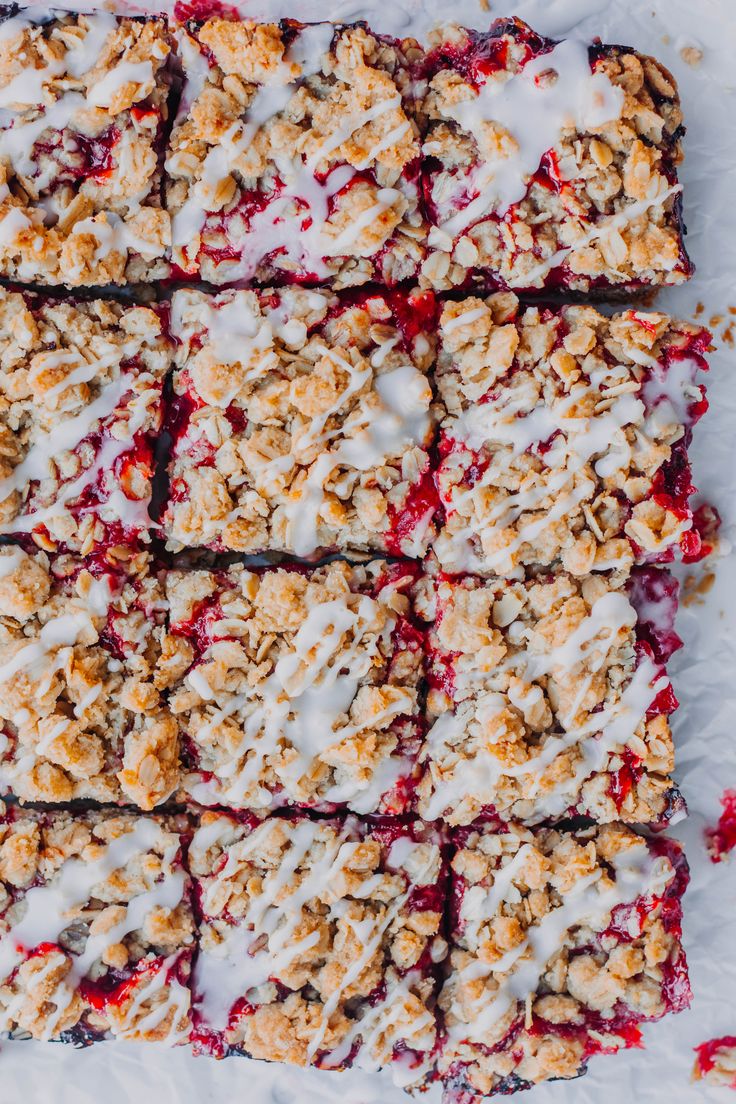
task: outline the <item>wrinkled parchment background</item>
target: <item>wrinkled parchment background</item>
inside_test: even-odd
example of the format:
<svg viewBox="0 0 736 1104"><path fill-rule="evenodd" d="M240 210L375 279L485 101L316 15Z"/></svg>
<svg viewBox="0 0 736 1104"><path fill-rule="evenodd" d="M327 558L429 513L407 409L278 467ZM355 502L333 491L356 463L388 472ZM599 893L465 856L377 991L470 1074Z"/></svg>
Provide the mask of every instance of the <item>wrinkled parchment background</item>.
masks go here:
<svg viewBox="0 0 736 1104"><path fill-rule="evenodd" d="M698 270L691 284L662 294L658 307L691 319L701 303L700 322L723 315L713 326L716 345L708 388L711 410L697 428L693 452L695 480L704 498L717 505L724 519L724 535L736 544L736 382L733 378L735 353L728 343L729 306L736 308L736 0L490 0L491 14L483 10L480 0L242 0L241 10L250 17L367 18L375 30L421 37L441 17L484 28L492 16L517 14L548 35L577 34L631 45L657 55L674 73L680 85L688 130L683 180L689 249ZM681 706L673 721L679 748L678 778L690 808L690 817L674 831L685 842L693 874L685 909L685 938L694 993L692 1010L644 1029L646 1049L594 1060L586 1077L539 1087L522 1099L538 1104L692 1104L736 1100L731 1091L690 1083L693 1046L710 1037L736 1033L736 861L714 865L708 861L703 840L703 825L717 821L722 789L736 786L736 553L689 570L700 575L715 571L715 584L700 602L680 611L677 627L686 645L670 667ZM392 1087L388 1076L359 1073L333 1074L294 1070L235 1058L219 1062L147 1045L104 1043L80 1052L60 1045L18 1042L3 1044L0 1053L0 1104L330 1104L406 1104L410 1098ZM690 45L703 50L703 60L695 67L684 62L680 51ZM69 7L93 9L101 0L69 0ZM174 3L139 2L130 8L156 10ZM422 1099L428 1104L439 1104L435 1090Z"/></svg>

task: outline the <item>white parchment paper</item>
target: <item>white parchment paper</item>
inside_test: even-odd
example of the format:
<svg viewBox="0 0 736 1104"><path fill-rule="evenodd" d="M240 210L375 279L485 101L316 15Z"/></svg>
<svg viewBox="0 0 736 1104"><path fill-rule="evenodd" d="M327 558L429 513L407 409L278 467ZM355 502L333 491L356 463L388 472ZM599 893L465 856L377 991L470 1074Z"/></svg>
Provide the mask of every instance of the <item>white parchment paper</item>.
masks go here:
<svg viewBox="0 0 736 1104"><path fill-rule="evenodd" d="M496 16L519 14L543 34L573 34L626 44L657 55L674 73L680 86L688 131L682 177L689 250L698 270L691 284L661 294L657 307L707 324L712 317L715 345L708 388L711 410L696 429L693 454L695 480L703 498L715 504L723 515L725 536L736 544L736 353L729 343L730 306L736 307L736 0L491 0L491 12L484 11L479 0L245 0L240 9L251 18L293 16L304 20L366 18L375 30L424 37L434 22L449 18L483 29ZM685 941L695 999L689 1011L644 1028L646 1049L593 1060L587 1077L540 1086L520 1099L535 1104L688 1104L736 1101L733 1091L690 1082L694 1045L714 1036L736 1033L736 861L710 864L704 847L703 826L717 822L721 791L736 786L736 555L731 553L688 572L715 572L714 586L697 604L681 609L677 627L686 644L670 667L681 706L673 721L678 750L677 777L688 802L691 816L673 831L685 842L693 878L685 902ZM393 1087L387 1075L302 1071L236 1058L219 1062L149 1045L103 1043L81 1052L61 1045L17 1042L0 1047L0 1104L288 1104L406 1104L410 1098ZM702 51L702 62L688 65L680 52L689 45ZM139 2L126 10L160 10L174 3ZM68 6L89 10L100 4L80 0ZM423 1101L437 1104L440 1094L433 1090Z"/></svg>

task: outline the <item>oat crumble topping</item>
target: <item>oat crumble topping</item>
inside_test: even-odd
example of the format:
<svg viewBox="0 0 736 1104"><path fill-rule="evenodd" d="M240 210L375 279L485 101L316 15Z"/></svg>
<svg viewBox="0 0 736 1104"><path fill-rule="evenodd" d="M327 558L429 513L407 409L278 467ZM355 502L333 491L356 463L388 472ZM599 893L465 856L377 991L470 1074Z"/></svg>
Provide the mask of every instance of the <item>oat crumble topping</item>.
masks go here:
<svg viewBox="0 0 736 1104"><path fill-rule="evenodd" d="M162 424L162 393L172 354L160 307L126 306L111 300L65 301L0 290L0 535L27 536L49 553L61 550L86 554L149 540L149 512L154 444Z"/></svg>
<svg viewBox="0 0 736 1104"><path fill-rule="evenodd" d="M194 934L188 877L182 866L179 833L187 827L182 818L157 818L111 813L36 812L14 808L0 822L0 1027L14 1036L67 1041L80 1046L105 1037L151 1042L184 1043L190 1032L190 996L188 982Z"/></svg>
<svg viewBox="0 0 736 1104"><path fill-rule="evenodd" d="M166 658L161 649L165 633L164 592L155 574L146 571L146 557L141 554L115 572L97 561L61 556L50 559L43 551L29 554L17 547L0 546L0 787L24 801L65 802L81 798L152 808L171 796L179 782L177 722L159 694L166 677Z"/></svg>
<svg viewBox="0 0 736 1104"><path fill-rule="evenodd" d="M37 22L3 8L0 32L0 276L39 284L90 285L121 284L160 278L169 271L165 257L171 246L170 216L161 206L163 135L168 106L171 45L164 18L118 18L104 11L90 15L53 12Z"/></svg>

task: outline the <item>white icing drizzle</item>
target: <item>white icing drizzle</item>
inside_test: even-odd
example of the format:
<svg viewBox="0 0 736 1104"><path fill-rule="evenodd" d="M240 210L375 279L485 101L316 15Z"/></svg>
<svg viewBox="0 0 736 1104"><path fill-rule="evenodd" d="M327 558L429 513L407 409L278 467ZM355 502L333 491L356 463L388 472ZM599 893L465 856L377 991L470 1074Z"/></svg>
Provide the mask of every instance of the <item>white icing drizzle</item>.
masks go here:
<svg viewBox="0 0 736 1104"><path fill-rule="evenodd" d="M414 711L413 692L397 686L390 702L384 709L361 722L351 722L348 715L362 682L379 660L381 647L389 640L396 619L388 615L380 632L375 629L382 621L378 602L364 594L353 610L342 597L315 605L294 637L290 651L282 655L271 674L250 691L236 695L211 688L204 669L194 668L186 677L186 684L204 701L217 707L203 715L209 719L192 734L199 743L206 745L210 733L228 717L236 716L242 728L242 739L234 746L228 743L228 758L214 766L214 782L192 787L195 799L241 806L254 801L253 792L265 770L266 762L284 746L297 754L275 770L288 795L298 793L301 782L332 746L357 736L366 728L388 727L395 717ZM324 801L339 801L369 812L406 767L400 755L394 764L368 782L350 779L330 785L324 795ZM272 804L271 794L263 794L267 805ZM385 789L375 792L378 786L386 783Z"/></svg>
<svg viewBox="0 0 736 1104"><path fill-rule="evenodd" d="M97 107L109 107L115 96L126 84L131 83L141 86L146 89L152 87L154 78L152 61L148 60L139 62L121 61L113 68L99 81L95 83L88 94L88 102Z"/></svg>
<svg viewBox="0 0 736 1104"><path fill-rule="evenodd" d="M364 159L357 166L340 165L331 169L322 180L315 173L325 171L327 158L354 134L384 114L401 107L401 96L396 94L348 118L308 158L279 156L275 163L282 186L266 207L251 214L249 227L231 243L239 250L239 260L228 263L228 280L251 280L262 260L275 250L303 271L324 279L330 274L324 258L345 255L365 229L402 198L400 191L389 187L377 190L375 203L336 236L329 234L330 200L379 155L404 136L412 126L408 120L393 128L368 151ZM237 120L205 157L201 175L180 211L172 217L173 243L185 252L194 240L195 248L208 217L210 194L222 179L232 172L237 160L262 128L287 109L301 82L320 71L335 31L333 24L321 23L303 27L285 59L299 67L298 79L289 81L290 69L286 64L276 76L285 75L288 83L259 85L243 119ZM190 39L184 59L193 81L183 96L187 111L207 78L195 56L195 48ZM177 154L169 158L168 169L177 172Z"/></svg>
<svg viewBox="0 0 736 1104"><path fill-rule="evenodd" d="M498 465L493 461L471 488L453 487L447 504L455 522L462 516L466 522L441 535L437 552L445 568L455 571L490 571L502 574L512 569L512 556L526 544L532 544L551 523L572 514L581 502L594 498L597 488L588 471L604 481L630 466L633 453L625 432L635 426L638 447L660 442L667 427L670 442L681 436L680 421L687 421L687 406L703 394L693 383L698 364L692 360L674 361L668 370L653 358L644 382L637 392L625 391L611 399L605 394L611 369L606 366L594 369L551 406L540 403L523 416L526 397L516 399L502 392L500 399L475 404L445 423L447 435L474 452L489 444L509 449L514 458L556 434L543 459L550 473L515 492L499 494L493 507L486 503L488 489L498 487ZM476 542L487 532L516 524L516 536L494 550L480 551ZM589 417L575 413L592 391L600 395L600 408ZM470 311L442 326L445 333L477 317L477 311ZM443 463L448 468L466 463L462 457L451 453ZM545 499L554 501L543 515L536 513ZM663 540L671 545L678 535L669 532ZM692 526L684 520L680 532Z"/></svg>
<svg viewBox="0 0 736 1104"><path fill-rule="evenodd" d="M309 467L306 478L298 490L293 489L281 506L287 521L285 540L298 556L311 556L324 542L320 535L321 513L326 500L326 488L339 471L347 470L347 477L379 467L393 459L396 463L411 447L424 445L430 432L432 393L426 376L408 361L386 369L385 360L398 341L398 336L373 350L368 361L361 358L356 365L337 349L313 342L310 348L320 356L332 361L346 380L332 406L309 419L303 429L293 429L288 453L265 463L256 476L257 489L268 494L272 483L304 467L302 458L318 445L323 449ZM242 295L219 304L203 305L195 323L185 322L186 292L175 294L172 309L172 333L187 346L204 317L207 348L220 363L238 366L241 370L233 373L233 387L215 405L226 409L245 385L259 379L280 364L274 346L275 319L260 317ZM195 424L178 446L182 449L191 448L199 431ZM431 516L431 506L425 519L417 520L416 540L420 543ZM372 381L371 403L364 403L360 398ZM227 520L237 521L242 509L236 506ZM208 537L215 539L222 523L218 521ZM338 420L334 428L325 428L330 418ZM357 405L347 414L352 401Z"/></svg>
<svg viewBox="0 0 736 1104"><path fill-rule="evenodd" d="M94 896L95 888L139 857L163 842L163 828L151 818L139 818L130 830L107 843L101 856L90 861L74 858L67 860L48 883L28 889L22 898L23 910L20 919L0 936L0 977L7 979L35 948L44 942L56 943L66 928L77 920L72 914ZM140 928L154 909L175 909L182 899L185 881L184 871L172 867L173 859L172 846L164 847L163 876L159 882L150 882L145 865L139 871L147 887L122 907L124 916L108 930L88 936L84 951L79 955L67 955L71 968L52 996L55 1009L49 1016L45 1028L45 1037L52 1037L77 985L85 977L107 948ZM173 982L165 1001L156 1004L147 1015L135 1022L143 1005L163 989L168 969L176 959L174 955L143 976L147 979L137 988L123 1026L122 1037L134 1037L161 1024L172 1007L176 1009L169 1042L181 1041L179 1023L188 1006L188 992L177 982ZM23 991L2 1010L2 1028L9 1029L25 998ZM34 987L60 964L60 955L53 954L41 975L35 975L32 983Z"/></svg>
<svg viewBox="0 0 736 1104"><path fill-rule="evenodd" d="M352 839L353 825L349 817L338 835L328 836L320 847L321 825L303 820L289 826L289 847L278 866L264 876L259 895L251 899L237 926L230 928L220 944L204 948L195 965L195 989L201 998L200 1009L209 1027L223 1031L235 1001L244 996L258 1006L259 987L278 976L320 938L317 930L301 940L294 939L305 905L324 891L347 864L360 844ZM339 922L344 916L362 947L320 1009L320 1020L308 1044L308 1060L312 1060L322 1047L329 1022L345 994L376 955L387 932L405 906L414 886L430 881L437 857L431 847L425 861L412 858L423 845L406 838L393 843L387 859L387 868L407 874L407 888L386 903L384 914L357 922L347 919L348 902L340 897L328 907L327 920ZM403 1001L410 993L415 974L400 977L386 974L387 990L385 1000L362 1008L338 1046L325 1060L326 1067L337 1067L346 1061L357 1038L362 1042L354 1064L375 1071L402 1038ZM218 842L227 847L227 860L208 887L203 888L203 912L214 903L222 880L236 874L242 862L268 844L270 833L283 828L283 822L266 820L241 840L232 843L232 827L215 822L194 833L191 848L196 859ZM431 1050L435 1036L435 1022L429 1010L411 1022L412 1044ZM353 899L368 900L383 883L383 874L370 875L350 895ZM407 1083L419 1079L420 1068L395 1071Z"/></svg>
<svg viewBox="0 0 736 1104"><path fill-rule="evenodd" d="M21 514L0 524L0 533L28 532L63 513L67 504L72 502L101 476L108 480L116 460L130 450L133 437L148 424L150 417L150 394L144 389L135 389L135 378L124 373L102 387L97 397L77 414L59 421L48 431L38 433L23 459L13 470L11 474L0 481L0 501L4 501L15 492L23 492L30 483L56 478L56 466L60 456L67 452L74 452L98 425L120 408L127 414L126 434L121 437L106 435L92 463L71 481L62 484L50 506L36 508L25 502ZM146 527L148 523L147 499L131 499L112 488L101 505L94 508L103 520L119 520L128 525ZM102 365L102 361L81 365L54 388L57 392L93 377Z"/></svg>
<svg viewBox="0 0 736 1104"><path fill-rule="evenodd" d="M666 859L652 856L643 840L616 855L610 860L616 874L614 884L609 887L601 886L602 868L580 878L565 894L563 903L554 908L528 929L525 939L491 965L475 959L459 973L461 980L484 978L491 981L476 1003L472 1020L457 1004L453 1004L449 1033L452 1040L468 1040L482 1043L494 1026L515 1004L524 1002L535 993L549 961L560 949L566 934L578 926L591 926L595 931L604 928L613 909L619 905L632 903L642 896L661 894L671 877L671 869ZM520 851L510 862L512 870L502 867L489 890L479 886L471 886L465 892L461 905L464 938L471 946L479 944L481 928L497 911L501 901L519 899L512 878L523 864Z"/></svg>
<svg viewBox="0 0 736 1104"><path fill-rule="evenodd" d="M454 212L440 221L441 232L453 238L492 211L501 216L525 196L530 176L536 171L545 152L557 145L566 129L596 129L620 117L624 97L623 90L614 86L603 72L591 72L587 46L576 39L558 43L551 51L527 62L521 70L505 79L488 79L473 99L442 106L442 114L476 137L484 153L484 159L461 183L462 195L471 190L477 197L458 211L456 193L445 206ZM491 158L484 150L483 130L491 121L509 135L512 141L501 142L499 155ZM546 79L546 74L556 73L554 79Z"/></svg>
<svg viewBox="0 0 736 1104"><path fill-rule="evenodd" d="M8 681L20 672L38 675L45 673L51 667L52 672L65 666L72 648L86 635L97 636L94 618L105 618L112 598L112 592L108 578L104 575L103 579L93 579L84 600L84 605L72 612L55 617L42 626L35 640L25 645L9 660L0 666L0 684ZM53 652L53 660L48 658Z"/></svg>
<svg viewBox="0 0 736 1104"><path fill-rule="evenodd" d="M618 591L604 594L565 642L547 655L520 650L499 663L492 676L478 672L456 672L456 710L439 715L428 734L423 758L432 765L433 790L425 803L424 815L431 820L458 806L470 796L485 804L495 804L501 779L519 779L520 800L533 801L535 819L561 815L576 799L583 781L606 768L608 756L626 747L636 734L657 694L669 684L650 658L643 655L622 691L599 711L587 713L582 722L577 715L594 679L609 661L609 649L617 647L635 625L638 616L625 595ZM520 762L505 762L486 751L468 756L468 749L485 748L488 722L502 715L510 702L523 712L541 696L541 688L533 684L540 679L565 680L581 666L578 691L566 712L555 717L561 732L549 735ZM580 755L572 771L550 788L551 765L574 746ZM532 684L521 699L504 687L510 673ZM503 740L505 731L498 731L497 738Z"/></svg>

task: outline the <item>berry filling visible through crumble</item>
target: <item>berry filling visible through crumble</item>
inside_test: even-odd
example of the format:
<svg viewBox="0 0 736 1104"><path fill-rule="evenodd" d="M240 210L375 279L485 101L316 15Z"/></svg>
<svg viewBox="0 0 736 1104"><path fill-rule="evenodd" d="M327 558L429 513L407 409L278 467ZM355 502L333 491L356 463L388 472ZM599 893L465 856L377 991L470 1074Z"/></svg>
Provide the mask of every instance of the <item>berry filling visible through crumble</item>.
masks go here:
<svg viewBox="0 0 736 1104"><path fill-rule="evenodd" d="M202 919L200 949L194 972L194 1044L207 1054L239 1053L265 1059L336 1070L354 1066L370 1070L390 1066L397 1084L421 1084L429 1071L439 1038L434 1010L439 965L448 949L440 931L445 874L442 845L436 831L416 821L347 818L343 821L272 817L260 823L253 818L205 812L188 853Z"/></svg>
<svg viewBox="0 0 736 1104"><path fill-rule="evenodd" d="M190 1026L189 972L194 936L194 923L189 900L189 882L181 861L179 826L175 820L98 813L86 814L22 812L15 808L0 823L0 1027L13 1035L68 1041L80 1046L106 1037L173 1044L188 1041Z"/></svg>
<svg viewBox="0 0 736 1104"><path fill-rule="evenodd" d="M450 26L443 41L430 52L422 66L427 85L419 107L426 131L423 143L423 194L430 221L429 252L422 268L423 280L442 290L476 281L484 286L533 290L560 288L586 293L613 288L623 291L685 281L693 271L684 249L677 165L681 158L682 117L674 78L656 60L623 48L543 39L519 20L498 20L487 34Z"/></svg>
<svg viewBox="0 0 736 1104"><path fill-rule="evenodd" d="M418 788L420 813L428 819L442 817L462 825L491 812L532 823L570 815L587 815L599 822L619 820L660 824L682 815L685 805L670 776L675 761L667 715L678 706L663 665L681 642L672 629L677 603L677 583L669 576L653 568L637 570L628 586L612 586L604 577L541 573L522 582L439 575L434 583L435 600L427 615L435 619L428 636L429 714L434 717L420 757L425 769Z"/></svg>
<svg viewBox="0 0 736 1104"><path fill-rule="evenodd" d="M641 1044L638 1025L687 1007L690 997L685 958L681 945L681 898L688 881L687 869L678 845L670 841L646 841L622 825L612 824L571 833L547 829L530 832L512 824L462 829L458 834L458 848L452 863L454 912L448 975L439 1001L448 1035L438 1062L448 1104L468 1104L554 1078L571 1078L583 1073L590 1057Z"/></svg>
<svg viewBox="0 0 736 1104"><path fill-rule="evenodd" d="M173 218L173 259L176 273L199 276L218 284L255 279L261 282L330 282L338 288L375 280L390 284L416 277L423 254L424 226L420 209L418 128L413 118L411 66L420 53L417 43L372 36L363 25L339 27L326 23L305 26L289 20L277 25L212 18L203 23L189 22L178 38L186 80L167 159L167 204Z"/></svg>
<svg viewBox="0 0 736 1104"><path fill-rule="evenodd" d="M120 284L165 276L171 239L169 215L161 206L164 129L171 80L169 61L171 45L163 18L119 18L107 12L86 15L51 11L45 19L37 7L24 14L8 9L0 28L0 275L29 282L70 286Z"/></svg>
<svg viewBox="0 0 736 1104"><path fill-rule="evenodd" d="M149 514L154 443L162 422L162 391L173 353L159 309L121 305L113 301L65 302L0 290L0 534L29 537L43 549L91 553L148 540L152 524Z"/></svg>
<svg viewBox="0 0 736 1104"><path fill-rule="evenodd" d="M185 741L184 789L200 804L262 809L294 804L327 811L346 806L360 813L402 813L412 799L417 773L416 761L422 734L418 694L422 671L423 633L415 621L410 600L419 565L374 563L355 567L339 562L312 570L275 568L254 571L237 566L221 572L188 571L168 573L167 590L172 622L163 647L172 681L170 708L179 719Z"/></svg>
<svg viewBox="0 0 736 1104"><path fill-rule="evenodd" d="M0 551L0 788L24 801L63 802L80 799L132 804L147 810L169 798L179 782L177 723L159 694L166 672L160 645L165 632L164 594L155 575L149 572L144 554L120 563L114 571L102 557L81 560L63 555L50 560L43 552L29 555L17 547L5 546Z"/></svg>
<svg viewBox="0 0 736 1104"><path fill-rule="evenodd" d="M437 310L432 293L364 291L343 295L298 289L223 292L213 298L194 291L176 291L172 304L172 331L178 342L173 394L166 421L173 441L169 500L163 520L170 549L202 544L218 551L283 551L307 558L322 549L373 549L398 555L421 556L433 534L438 503L430 468L430 454L438 413L427 374L434 354L433 326Z"/></svg>
<svg viewBox="0 0 736 1104"><path fill-rule="evenodd" d="M515 576L528 566L560 564L580 577L591 572L628 571L633 561L666 562L679 545L687 556L697 543L689 501L692 491L687 453L691 429L708 407L698 373L708 367L704 358L711 337L706 330L662 315L628 311L608 319L590 307L520 308L515 295L500 293L483 300L475 297L445 304L441 317L437 377L439 390L448 412L442 427L437 481L446 519L434 547L444 569Z"/></svg>

